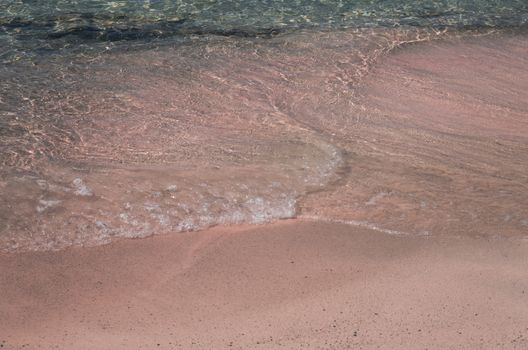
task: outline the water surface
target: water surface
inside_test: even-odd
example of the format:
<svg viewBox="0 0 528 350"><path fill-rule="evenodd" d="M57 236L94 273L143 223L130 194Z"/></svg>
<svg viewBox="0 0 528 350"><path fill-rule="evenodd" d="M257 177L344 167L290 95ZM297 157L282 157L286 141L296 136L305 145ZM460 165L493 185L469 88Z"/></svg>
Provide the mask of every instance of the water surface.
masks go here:
<svg viewBox="0 0 528 350"><path fill-rule="evenodd" d="M347 222L400 234L442 234L523 235L528 226L526 96L527 46L523 32L528 12L526 1L219 1L2 1L0 16L0 250L9 251L60 249L68 246L102 244L119 237L142 237L157 233L196 230L219 224L258 223L297 216Z"/></svg>

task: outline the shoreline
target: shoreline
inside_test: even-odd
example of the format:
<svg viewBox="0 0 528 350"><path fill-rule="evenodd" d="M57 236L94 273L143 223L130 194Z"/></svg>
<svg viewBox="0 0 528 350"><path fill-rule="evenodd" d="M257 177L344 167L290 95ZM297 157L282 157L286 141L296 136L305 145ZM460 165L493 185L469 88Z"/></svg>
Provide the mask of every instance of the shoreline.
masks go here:
<svg viewBox="0 0 528 350"><path fill-rule="evenodd" d="M166 167L139 173L118 168L112 176L87 170L72 181L65 175L27 181L27 189L15 180L2 202L9 211L2 212L4 241L23 233L28 240L40 238L47 244L64 232L67 242L85 242L98 229L111 243L83 248L74 246L56 251L0 253L0 348L5 349L253 349L301 348L480 349L526 349L528 345L528 267L527 124L528 38L522 35L461 38L404 46L377 60L364 81L355 75L366 61L350 55L354 48L347 33L335 33L330 41L323 36L307 40L307 56L301 43L290 42L293 52L269 46L261 57L235 47L227 54L221 44L200 62L187 59L201 52L191 50L183 57L176 51L115 57L114 68L125 59L139 67L146 61L167 68L166 58L191 63L201 75L189 80L202 100L207 95L215 101L202 112L194 99L175 100L173 112L188 104L186 127L196 126L198 115L203 126L189 133L188 139L220 140L213 150L228 150L213 157L199 140L187 157L196 170L178 183ZM329 144L344 152L344 165L334 181L292 203L281 194L303 180L307 169L313 169L314 185L327 168L316 168L325 157L302 140L318 130L328 137ZM144 111L163 112L157 104L185 95L168 76L160 89L159 76L132 72L120 81L134 82L143 95L128 97ZM265 217L273 215L277 201L296 211L297 219L284 219L270 224L217 226L198 231L172 233L194 213L199 224L203 218ZM165 140L180 140L163 124L146 124L138 117L135 128L153 132L143 139L158 140L156 132L166 130ZM112 123L94 128L118 133L130 111L121 111ZM157 233L140 239L120 238L111 232L112 223L125 234ZM283 130L300 125L307 128L285 143ZM173 162L179 163L183 144L172 144ZM213 128L204 116L222 106ZM289 180L271 189L266 185L279 174ZM136 138L116 139L116 145L129 140L132 159ZM159 142L160 165L168 144ZM93 146L101 135L87 132ZM264 125L271 127L258 138L255 133ZM203 164L224 172L204 171ZM233 122L232 111L239 111L237 124ZM35 202L42 204L36 220ZM240 212L239 203L246 203L246 212ZM260 193L267 193L271 199L265 202ZM279 170L291 170L291 179ZM238 151L228 148L237 140ZM360 79L360 90L351 86ZM258 140L261 148L249 149ZM261 168L252 163L259 157ZM321 92L322 82L329 91ZM276 168L266 166L277 161Z"/></svg>
<svg viewBox="0 0 528 350"><path fill-rule="evenodd" d="M388 346L393 349L419 349L457 346L462 349L521 349L528 344L528 260L528 243L503 240L493 240L470 237L436 237L392 236L366 229L331 223L290 220L268 225L253 227L219 227L199 232L118 241L104 246L0 256L0 311L0 343L7 349L50 349L54 347L76 349L133 349L282 348L332 348Z"/></svg>

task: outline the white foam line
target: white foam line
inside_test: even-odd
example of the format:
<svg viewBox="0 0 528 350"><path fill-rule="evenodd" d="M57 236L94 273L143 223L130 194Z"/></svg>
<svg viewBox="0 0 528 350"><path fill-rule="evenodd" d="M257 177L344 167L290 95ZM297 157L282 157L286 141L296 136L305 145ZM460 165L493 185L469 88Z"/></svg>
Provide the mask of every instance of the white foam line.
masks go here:
<svg viewBox="0 0 528 350"><path fill-rule="evenodd" d="M333 219L323 218L315 216L300 216L299 219L302 219L318 221L329 222L342 224L371 229L380 232L391 235L406 236L412 235L409 233L395 230L387 229L381 227L375 224L365 221L349 220L337 219ZM427 233L422 235L429 235Z"/></svg>

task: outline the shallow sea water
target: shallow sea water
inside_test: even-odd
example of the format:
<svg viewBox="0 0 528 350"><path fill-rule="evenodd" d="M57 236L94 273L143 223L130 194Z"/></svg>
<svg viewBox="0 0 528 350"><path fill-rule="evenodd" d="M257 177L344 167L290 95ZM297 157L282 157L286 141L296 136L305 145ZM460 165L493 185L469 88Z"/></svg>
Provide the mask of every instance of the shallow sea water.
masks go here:
<svg viewBox="0 0 528 350"><path fill-rule="evenodd" d="M528 159L526 85L528 46L523 30L528 17L528 5L523 1L444 1L440 2L332 1L324 2L302 1L158 1L0 1L0 229L0 251L50 250L107 243L119 237L145 237L153 234L197 230L218 224L263 223L282 218L300 217L332 220L406 234L461 234L523 236L528 229ZM472 81L479 86L464 86Z"/></svg>

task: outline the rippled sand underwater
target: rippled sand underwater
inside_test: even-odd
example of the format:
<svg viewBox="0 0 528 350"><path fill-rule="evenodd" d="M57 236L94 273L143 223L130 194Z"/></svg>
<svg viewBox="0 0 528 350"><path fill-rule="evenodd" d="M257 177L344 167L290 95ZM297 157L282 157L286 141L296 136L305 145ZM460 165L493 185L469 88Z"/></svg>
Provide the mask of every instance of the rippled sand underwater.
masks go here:
<svg viewBox="0 0 528 350"><path fill-rule="evenodd" d="M155 234L194 230L220 224L263 223L278 219L296 217L338 221L377 229L393 234L432 235L441 234L525 237L528 227L528 37L519 31L459 31L403 27L399 28L362 28L327 31L305 30L268 37L196 35L180 40L160 40L136 47L133 43L99 43L83 54L76 50L44 54L6 64L0 68L0 175L0 251L49 250L102 244L121 237L143 237Z"/></svg>

